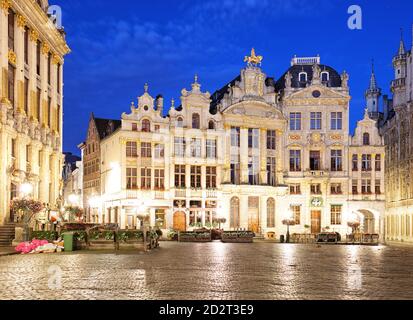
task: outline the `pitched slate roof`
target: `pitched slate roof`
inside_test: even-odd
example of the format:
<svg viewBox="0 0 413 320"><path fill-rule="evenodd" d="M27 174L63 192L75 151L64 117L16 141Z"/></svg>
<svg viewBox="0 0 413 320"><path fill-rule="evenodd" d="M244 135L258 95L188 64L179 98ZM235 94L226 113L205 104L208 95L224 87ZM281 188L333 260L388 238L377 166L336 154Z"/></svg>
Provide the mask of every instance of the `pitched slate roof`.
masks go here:
<svg viewBox="0 0 413 320"><path fill-rule="evenodd" d="M108 119L98 118L94 118L95 122L99 135L100 139L103 139L109 136L119 128L120 128L122 123L120 120Z"/></svg>
<svg viewBox="0 0 413 320"><path fill-rule="evenodd" d="M276 82L275 87L277 92L281 91L285 89L285 78L288 72L290 72L292 79L292 88L305 88L307 84L311 82L313 78L313 65L294 65L288 69L280 79ZM331 87L341 87L342 83L341 77L337 71L331 67L324 65L319 65L321 72L326 71L329 73L329 81L325 83L326 86ZM307 73L307 82L299 82L299 75L302 71Z"/></svg>

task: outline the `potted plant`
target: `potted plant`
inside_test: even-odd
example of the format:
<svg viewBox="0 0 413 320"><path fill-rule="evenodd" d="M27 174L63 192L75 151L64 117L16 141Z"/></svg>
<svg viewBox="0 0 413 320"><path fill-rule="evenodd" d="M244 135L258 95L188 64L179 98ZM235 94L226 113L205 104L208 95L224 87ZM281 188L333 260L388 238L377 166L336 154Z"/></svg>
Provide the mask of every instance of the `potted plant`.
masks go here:
<svg viewBox="0 0 413 320"><path fill-rule="evenodd" d="M65 212L69 214L69 221L72 221L81 222L84 214L84 212L82 208L75 206L68 206L66 207L65 208Z"/></svg>
<svg viewBox="0 0 413 320"><path fill-rule="evenodd" d="M29 238L29 229L30 223L33 217L40 212L45 208L42 202L31 199L15 199L11 201L10 209L15 214L13 215L17 217L17 221L23 223L23 240L28 242Z"/></svg>

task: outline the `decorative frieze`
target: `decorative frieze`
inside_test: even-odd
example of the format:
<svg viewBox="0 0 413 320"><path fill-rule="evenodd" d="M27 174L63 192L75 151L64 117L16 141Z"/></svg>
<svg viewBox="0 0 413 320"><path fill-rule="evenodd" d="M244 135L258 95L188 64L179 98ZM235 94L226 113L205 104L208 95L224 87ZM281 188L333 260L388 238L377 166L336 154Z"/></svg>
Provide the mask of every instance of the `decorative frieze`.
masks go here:
<svg viewBox="0 0 413 320"><path fill-rule="evenodd" d="M50 52L50 48L48 44L47 43L43 43L41 50L41 53L44 55L48 55Z"/></svg>
<svg viewBox="0 0 413 320"><path fill-rule="evenodd" d="M8 54L8 61L15 66L17 62L17 56L15 52L11 49L9 49Z"/></svg>
<svg viewBox="0 0 413 320"><path fill-rule="evenodd" d="M29 39L33 42L37 42L39 38L39 35L37 31L33 30L31 30L30 33L30 35Z"/></svg>
<svg viewBox="0 0 413 320"><path fill-rule="evenodd" d="M25 17L20 14L18 14L17 17L17 25L19 28L23 28L24 29L26 27L27 23L27 21Z"/></svg>
<svg viewBox="0 0 413 320"><path fill-rule="evenodd" d="M11 4L12 5L10 0L1 0L1 8L3 11L3 13L8 14L8 10L11 8Z"/></svg>

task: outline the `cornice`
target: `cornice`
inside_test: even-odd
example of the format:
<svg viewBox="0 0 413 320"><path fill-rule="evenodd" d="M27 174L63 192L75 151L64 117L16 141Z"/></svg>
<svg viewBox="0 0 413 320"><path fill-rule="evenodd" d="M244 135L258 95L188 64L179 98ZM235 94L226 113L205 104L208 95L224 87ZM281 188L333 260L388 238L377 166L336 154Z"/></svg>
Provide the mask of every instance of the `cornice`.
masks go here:
<svg viewBox="0 0 413 320"><path fill-rule="evenodd" d="M2 5L9 1L15 10L25 21L25 25L29 26L38 36L42 41L47 43L49 47L53 49L58 55L62 57L71 52L67 44L65 39L55 26L49 19L47 15L38 5L35 0L27 0L23 1L19 0L2 0ZM31 34L32 42L35 37Z"/></svg>

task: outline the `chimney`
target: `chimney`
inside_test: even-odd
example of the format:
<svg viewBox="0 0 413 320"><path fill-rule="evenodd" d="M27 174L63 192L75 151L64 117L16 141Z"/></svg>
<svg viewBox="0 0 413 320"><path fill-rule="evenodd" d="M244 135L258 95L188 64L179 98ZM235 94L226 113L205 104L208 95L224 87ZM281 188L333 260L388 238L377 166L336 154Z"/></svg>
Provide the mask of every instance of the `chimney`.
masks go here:
<svg viewBox="0 0 413 320"><path fill-rule="evenodd" d="M164 100L162 95L158 95L156 98L156 109L158 112L159 110L162 117L163 115L163 108Z"/></svg>

